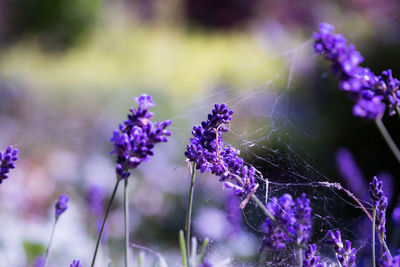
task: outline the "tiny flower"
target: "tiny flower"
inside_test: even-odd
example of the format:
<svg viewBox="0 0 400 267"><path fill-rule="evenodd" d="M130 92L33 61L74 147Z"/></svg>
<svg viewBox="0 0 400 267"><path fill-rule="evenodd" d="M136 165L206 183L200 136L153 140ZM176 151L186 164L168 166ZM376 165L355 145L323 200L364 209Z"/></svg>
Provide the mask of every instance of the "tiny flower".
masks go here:
<svg viewBox="0 0 400 267"><path fill-rule="evenodd" d="M81 260L73 260L73 261L70 265L70 267L83 267L83 266L80 261Z"/></svg>
<svg viewBox="0 0 400 267"><path fill-rule="evenodd" d="M148 160L153 154L153 150L156 143L167 142L171 132L165 129L172 123L168 120L154 123L150 120L153 118L154 114L148 111L149 108L155 106L150 95L144 94L134 100L138 103L137 109L131 108L131 114L128 114L127 119L123 123L119 125L119 129L114 131L113 136L110 140L114 144L114 149L111 153L117 155L116 164L117 162L116 171L119 179L127 179L130 175L130 170L138 167L143 162Z"/></svg>
<svg viewBox="0 0 400 267"><path fill-rule="evenodd" d="M15 162L18 158L18 149L11 147L13 146L8 146L5 152L0 152L0 184L6 179L8 178L8 174L10 170L11 169L15 168Z"/></svg>
<svg viewBox="0 0 400 267"><path fill-rule="evenodd" d="M55 211L57 220L63 212L64 213L67 210L68 206L67 206L69 199L69 197L63 194L61 195L60 195L58 200L56 204L55 203L56 213Z"/></svg>

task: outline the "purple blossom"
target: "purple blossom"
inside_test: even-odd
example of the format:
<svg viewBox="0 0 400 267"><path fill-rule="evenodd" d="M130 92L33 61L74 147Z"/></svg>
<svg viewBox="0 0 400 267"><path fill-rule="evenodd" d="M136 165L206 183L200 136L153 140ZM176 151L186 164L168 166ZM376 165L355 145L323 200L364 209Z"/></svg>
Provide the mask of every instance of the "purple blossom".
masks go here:
<svg viewBox="0 0 400 267"><path fill-rule="evenodd" d="M56 219L58 219L62 213L63 213L67 210L68 206L67 206L69 199L69 197L63 194L61 195L60 195L58 200L56 204L55 205L56 210L55 215L56 213Z"/></svg>
<svg viewBox="0 0 400 267"><path fill-rule="evenodd" d="M395 207L392 213L392 219L396 226L399 227L400 227L400 206L398 205L399 206Z"/></svg>
<svg viewBox="0 0 400 267"><path fill-rule="evenodd" d="M70 267L83 267L83 266L80 261L81 260L73 260L73 261L70 265Z"/></svg>
<svg viewBox="0 0 400 267"><path fill-rule="evenodd" d="M344 179L354 193L355 192L358 196L364 197L366 194L366 190L367 186L364 180L364 178L360 169L357 165L354 158L352 153L348 149L343 147L344 148L339 148L336 152L336 159L338 170L342 178Z"/></svg>
<svg viewBox="0 0 400 267"><path fill-rule="evenodd" d="M328 233L330 240L328 240L328 243L332 245L335 251L338 260L342 267L350 267L355 266L356 256L356 252L358 251L354 248L351 248L351 242L347 240L343 243L341 238L341 234L340 231L336 231L336 233L332 232L334 231L329 230Z"/></svg>
<svg viewBox="0 0 400 267"><path fill-rule="evenodd" d="M154 123L150 120L153 118L154 114L148 111L149 108L155 106L150 95L144 94L134 100L138 103L137 109L131 108L131 114L128 114L127 119L123 123L119 125L119 129L114 131L113 136L110 140L114 145L114 149L111 153L117 154L116 164L117 162L116 171L119 179L127 179L130 175L129 170L136 168L143 162L148 160L153 154L153 149L156 143L169 141L167 137L171 135L171 132L165 129L173 122L169 120Z"/></svg>
<svg viewBox="0 0 400 267"><path fill-rule="evenodd" d="M5 152L0 152L0 184L6 179L8 178L8 174L10 170L11 169L15 168L15 162L18 158L18 149L11 147L13 146L8 146Z"/></svg>
<svg viewBox="0 0 400 267"><path fill-rule="evenodd" d="M389 107L389 114L393 115L399 105L400 92L398 91L400 83L398 79L393 78L391 69L382 72L381 76L376 76L370 69L359 66L364 60L360 53L355 48L354 44L347 44L347 40L342 35L333 33L334 27L326 23L321 23L319 27L319 32L314 32L314 50L316 54L325 55L326 59L332 61L332 66L333 72L339 77L339 86L341 90L348 91L351 98L356 102L353 108L353 115L369 119L373 119L382 117L388 104Z"/></svg>
<svg viewBox="0 0 400 267"><path fill-rule="evenodd" d="M386 227L385 229L386 219L386 210L388 203L387 197L383 195L383 186L382 182L377 179L377 177L373 177L372 181L369 185L369 191L371 200L374 201L374 207L376 210L376 227L378 231L380 238L385 239Z"/></svg>
<svg viewBox="0 0 400 267"><path fill-rule="evenodd" d="M264 233L263 237L262 248L266 247L274 249L281 249L294 240L297 246L305 246L310 237L311 231L311 215L310 200L306 198L305 194L293 201L291 194L284 194L279 198L273 197L271 201L267 203L267 209L275 218L280 227L273 223L269 217L267 217L260 230Z"/></svg>
<svg viewBox="0 0 400 267"><path fill-rule="evenodd" d="M312 228L311 219L311 214L312 210L310 206L310 200L307 198L305 193L303 193L300 197L296 199L295 203L294 212L296 220L295 226L296 232L296 244L299 246L304 246L307 244L310 237Z"/></svg>
<svg viewBox="0 0 400 267"><path fill-rule="evenodd" d="M320 260L320 257L316 255L317 251L317 245L315 244L309 244L304 254L303 267L322 267L323 265Z"/></svg>
<svg viewBox="0 0 400 267"><path fill-rule="evenodd" d="M381 259L380 260L380 266L383 267L400 267L400 255L397 255L392 257L389 253L385 251L383 254Z"/></svg>
<svg viewBox="0 0 400 267"><path fill-rule="evenodd" d="M196 169L199 169L201 173L208 172L217 175L227 188L233 189L237 195L243 195L252 191L256 187L255 175L256 171L254 167L245 165L243 159L239 157L240 151L230 146L226 146L222 139L222 133L229 131L227 124L232 120L233 111L228 109L227 104L215 104L211 114L208 114L208 120L203 122L199 125L194 126L192 132L193 138L190 139L190 144L187 145L187 150L184 154L188 159L196 164Z"/></svg>

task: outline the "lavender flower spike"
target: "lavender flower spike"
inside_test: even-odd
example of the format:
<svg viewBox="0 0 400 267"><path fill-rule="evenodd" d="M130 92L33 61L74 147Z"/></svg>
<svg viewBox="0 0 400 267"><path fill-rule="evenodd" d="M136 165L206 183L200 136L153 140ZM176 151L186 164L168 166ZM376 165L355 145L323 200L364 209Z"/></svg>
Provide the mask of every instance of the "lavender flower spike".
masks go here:
<svg viewBox="0 0 400 267"><path fill-rule="evenodd" d="M11 147L13 146L8 146L5 152L0 152L0 184L6 179L8 178L8 174L10 170L11 169L15 168L15 162L18 158L18 149Z"/></svg>
<svg viewBox="0 0 400 267"><path fill-rule="evenodd" d="M67 206L69 199L70 198L66 195L63 194L59 196L59 200L58 201L55 205L56 210L55 214L57 220L63 212L64 213L67 210L68 206Z"/></svg>
<svg viewBox="0 0 400 267"><path fill-rule="evenodd" d="M320 257L316 255L317 249L317 248L316 244L309 244L307 249L304 254L305 256L303 262L303 267L323 267L323 265L320 260Z"/></svg>
<svg viewBox="0 0 400 267"><path fill-rule="evenodd" d="M80 261L81 260L73 260L73 261L70 265L70 267L83 267L83 266Z"/></svg>
<svg viewBox="0 0 400 267"><path fill-rule="evenodd" d="M355 248L351 248L351 242L347 240L346 239L344 244L343 244L340 231L336 231L336 233L332 233L334 232L330 230L329 229L328 234L330 236L330 240L328 240L328 243L332 245L335 251L338 260L342 267L350 267L355 266L356 254L356 250Z"/></svg>
<svg viewBox="0 0 400 267"><path fill-rule="evenodd" d="M376 227L378 231L380 238L385 239L386 230L385 226L386 222L386 210L388 203L387 197L385 196L384 195L383 190L383 186L382 182L377 179L377 177L373 177L372 181L369 185L369 191L370 197L374 202L374 207L376 210L376 223L377 223Z"/></svg>
<svg viewBox="0 0 400 267"><path fill-rule="evenodd" d="M168 141L167 136L171 136L171 132L166 130L166 129L172 122L168 120L154 123L151 120L155 114L149 112L149 108L155 106L150 95L144 94L134 100L138 103L137 109L131 108L131 114L128 114L127 119L123 123L119 125L119 129L114 131L113 136L110 140L114 145L114 150L110 152L117 155L116 164L117 162L116 171L119 179L127 179L130 175L129 170L136 168L143 162L148 160L153 154L153 149L156 143Z"/></svg>
<svg viewBox="0 0 400 267"><path fill-rule="evenodd" d="M324 55L326 59L332 62L332 67L333 71L339 78L340 89L349 92L349 95L356 103L353 108L353 115L372 120L383 116L387 105L389 108L389 115L395 114L396 110L400 103L400 81L392 76L392 71L389 69L382 72L380 76L376 76L369 68L365 68L360 66L364 59L361 55L355 48L354 44L347 44L347 40L342 35L333 33L334 27L326 23L321 23L319 27L319 32L314 33L314 50L316 54Z"/></svg>
<svg viewBox="0 0 400 267"><path fill-rule="evenodd" d="M256 171L254 167L245 165L243 159L239 157L240 151L229 145L226 146L222 139L222 133L229 131L227 124L231 121L233 112L226 104L215 104L211 114L208 114L208 120L204 121L199 125L194 126L192 132L193 138L190 139L190 144L187 145L187 149L185 155L190 161L196 163L195 167L200 170L201 173L206 172L210 172L220 177L219 180L224 183L225 187L232 189L238 195L242 195L250 193L256 186L255 175Z"/></svg>
<svg viewBox="0 0 400 267"><path fill-rule="evenodd" d="M267 217L261 229L264 234L263 237L262 249L266 247L274 249L281 249L294 240L298 247L305 247L310 237L312 225L311 224L311 213L310 200L306 198L305 194L293 201L292 196L288 194L284 194L278 200L275 196L267 205L267 210L274 216L280 227L273 223L269 217Z"/></svg>

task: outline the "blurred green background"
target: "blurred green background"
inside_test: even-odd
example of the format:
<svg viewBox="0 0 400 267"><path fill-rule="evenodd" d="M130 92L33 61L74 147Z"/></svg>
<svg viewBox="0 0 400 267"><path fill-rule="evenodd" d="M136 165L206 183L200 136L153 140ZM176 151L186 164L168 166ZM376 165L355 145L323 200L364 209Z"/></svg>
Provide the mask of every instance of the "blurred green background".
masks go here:
<svg viewBox="0 0 400 267"><path fill-rule="evenodd" d="M366 182L374 175L383 171L391 173L394 190L390 210L396 205L399 185L396 178L399 168L372 124L351 116L351 101L337 89L337 82L327 63L312 54L312 34L321 22L330 22L357 47L365 57L365 65L377 73L391 67L395 77L400 73L399 3L395 0L373 1L351 1L195 0L0 0L0 150L11 144L20 150L21 156L10 178L0 186L2 229L0 235L1 266L31 266L46 246L53 218L53 205L59 194L65 193L71 196L71 207L60 222L50 262L50 266L65 266L75 258L80 258L87 266L93 252L96 227L90 211L88 193L93 186L99 187L108 197L114 182L113 157L109 155L111 133L125 117L130 107L135 105L133 98L142 93L151 93L156 104L156 120L173 119L173 136L168 144L159 145L154 158L138 170L131 179L131 241L165 254L171 266L179 265L177 233L184 225L188 184L187 169L183 153L193 125L205 120L214 103L226 102L236 110L227 139L242 151L242 156L272 181L291 183L291 186L272 186L271 197L285 191L298 195L302 189L311 194L316 188L292 186L317 181L338 181L351 188L351 183L341 178L335 158L336 151L342 147L349 149L360 167ZM229 257L250 265L259 247L260 237L254 229L263 217L251 209L245 213L252 223L241 222L243 230L238 230L223 213L230 196L214 176L200 175L195 199L194 228L199 240L209 235L213 241L209 254L212 261L217 262ZM119 201L115 206L108 230L108 241L102 252L102 267L110 258L117 267L122 259L122 207ZM400 132L396 118L386 118L384 122L396 138ZM356 221L362 215L357 208L353 213L337 220L337 224ZM327 198L319 192L314 200L327 204ZM239 233L234 237L225 231L230 227ZM210 222L210 218L221 217L219 221ZM349 236L357 234L350 227Z"/></svg>

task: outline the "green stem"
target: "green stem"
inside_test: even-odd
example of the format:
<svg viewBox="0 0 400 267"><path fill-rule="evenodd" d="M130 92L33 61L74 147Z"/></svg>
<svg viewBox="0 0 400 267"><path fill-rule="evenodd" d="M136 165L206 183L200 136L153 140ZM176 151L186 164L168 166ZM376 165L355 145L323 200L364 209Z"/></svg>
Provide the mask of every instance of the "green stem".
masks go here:
<svg viewBox="0 0 400 267"><path fill-rule="evenodd" d="M380 238L381 243L388 254L391 255L390 251L383 237L381 235Z"/></svg>
<svg viewBox="0 0 400 267"><path fill-rule="evenodd" d="M376 208L374 204L373 214L372 229L372 259L373 267L377 266L376 265L375 250L375 238L376 218Z"/></svg>
<svg viewBox="0 0 400 267"><path fill-rule="evenodd" d="M191 228L191 217L193 201L193 196L195 177L195 168L196 164L195 161L192 165L191 184L190 183L189 197L187 214L186 219L186 255L188 255L187 260L187 266L190 267L190 261L189 257L190 253L190 248Z"/></svg>
<svg viewBox="0 0 400 267"><path fill-rule="evenodd" d="M50 256L51 248L54 236L56 225L58 221L58 217L57 216L52 227L50 238L48 245L46 249L46 250L43 266L44 267L46 266L49 256Z"/></svg>
<svg viewBox="0 0 400 267"><path fill-rule="evenodd" d="M110 199L108 205L103 221L101 229L97 239L96 246L93 257L91 265L91 267L94 267L95 262L99 246L103 233L106 221L109 215L110 209L111 211L111 206L115 197L118 187L120 180L118 176L112 193L112 194Z"/></svg>
<svg viewBox="0 0 400 267"><path fill-rule="evenodd" d="M179 233L179 240L181 255L182 261L182 265L183 267L187 267L187 263L186 250L185 239L183 230L180 230Z"/></svg>
<svg viewBox="0 0 400 267"><path fill-rule="evenodd" d="M380 118L376 118L375 122L382 136L396 158L399 163L400 163L400 151L391 137L385 126Z"/></svg>
<svg viewBox="0 0 400 267"><path fill-rule="evenodd" d="M124 241L125 249L124 257L125 259L125 267L127 267L129 266L128 262L129 264L129 207L128 188L128 179L126 178L124 182L124 227L125 243Z"/></svg>
<svg viewBox="0 0 400 267"><path fill-rule="evenodd" d="M299 267L302 267L303 266L302 253L302 249L299 245L298 251L299 257L298 255L299 263Z"/></svg>

